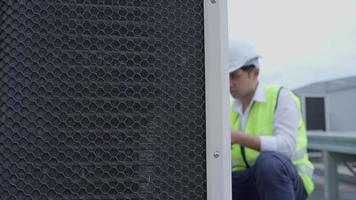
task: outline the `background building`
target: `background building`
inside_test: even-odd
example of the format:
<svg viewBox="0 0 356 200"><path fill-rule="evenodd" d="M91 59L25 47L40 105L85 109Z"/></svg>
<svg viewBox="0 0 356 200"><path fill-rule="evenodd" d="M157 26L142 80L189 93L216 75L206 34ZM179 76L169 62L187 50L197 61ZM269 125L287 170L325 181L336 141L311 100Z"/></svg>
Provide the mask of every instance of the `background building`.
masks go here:
<svg viewBox="0 0 356 200"><path fill-rule="evenodd" d="M317 130L340 131L356 131L356 125L355 121L356 117L356 108L355 104L356 100L356 76L351 77L327 81L315 83L296 89L295 92L302 97L306 122L308 130Z"/></svg>

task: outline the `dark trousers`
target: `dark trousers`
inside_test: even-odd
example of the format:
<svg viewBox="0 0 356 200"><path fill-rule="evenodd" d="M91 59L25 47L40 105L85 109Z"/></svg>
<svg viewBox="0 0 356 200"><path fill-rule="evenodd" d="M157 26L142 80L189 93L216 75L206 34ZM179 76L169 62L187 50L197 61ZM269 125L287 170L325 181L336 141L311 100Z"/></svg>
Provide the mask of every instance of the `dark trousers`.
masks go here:
<svg viewBox="0 0 356 200"><path fill-rule="evenodd" d="M296 168L292 163L290 159L281 154L273 152L262 152L257 159L255 165L248 169L241 171L232 173L232 200L305 200L307 196L302 180L299 176Z"/></svg>

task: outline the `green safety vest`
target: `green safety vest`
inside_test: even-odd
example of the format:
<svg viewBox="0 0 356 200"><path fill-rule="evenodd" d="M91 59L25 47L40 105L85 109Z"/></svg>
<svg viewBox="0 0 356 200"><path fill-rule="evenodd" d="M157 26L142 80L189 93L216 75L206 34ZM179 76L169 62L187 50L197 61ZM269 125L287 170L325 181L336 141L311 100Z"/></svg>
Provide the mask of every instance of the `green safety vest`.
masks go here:
<svg viewBox="0 0 356 200"><path fill-rule="evenodd" d="M270 86L265 86L266 102L254 102L250 110L246 126L245 132L250 135L263 136L272 136L273 128L273 118L278 101L278 98L281 87L269 85ZM301 118L299 122L297 143L295 156L292 157L293 164L295 165L302 180L307 193L310 195L314 189L314 184L312 180L312 176L314 168L311 162L309 161L307 151L307 138L306 131L303 119ZM247 168L239 145L233 143L232 148L232 171L239 171ZM244 147L245 159L250 166L254 164L260 152L249 148ZM238 130L239 128L239 116L233 107L233 99L230 102L230 110L231 128ZM300 111L301 109L301 103L299 98L294 93L290 92L294 99Z"/></svg>

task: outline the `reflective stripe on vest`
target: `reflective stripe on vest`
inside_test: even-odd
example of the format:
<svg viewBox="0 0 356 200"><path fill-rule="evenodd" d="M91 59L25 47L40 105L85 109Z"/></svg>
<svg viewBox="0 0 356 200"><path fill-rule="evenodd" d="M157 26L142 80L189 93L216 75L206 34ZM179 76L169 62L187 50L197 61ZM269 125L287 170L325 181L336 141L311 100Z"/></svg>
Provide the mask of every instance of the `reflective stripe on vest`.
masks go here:
<svg viewBox="0 0 356 200"><path fill-rule="evenodd" d="M294 161L298 160L303 159L306 154L307 156L307 152L306 148L302 148L304 149L297 150L292 157L293 162Z"/></svg>
<svg viewBox="0 0 356 200"><path fill-rule="evenodd" d="M313 175L314 169L309 167L305 165L297 165L296 167L298 171L299 172L300 172L307 175L307 176L312 177Z"/></svg>

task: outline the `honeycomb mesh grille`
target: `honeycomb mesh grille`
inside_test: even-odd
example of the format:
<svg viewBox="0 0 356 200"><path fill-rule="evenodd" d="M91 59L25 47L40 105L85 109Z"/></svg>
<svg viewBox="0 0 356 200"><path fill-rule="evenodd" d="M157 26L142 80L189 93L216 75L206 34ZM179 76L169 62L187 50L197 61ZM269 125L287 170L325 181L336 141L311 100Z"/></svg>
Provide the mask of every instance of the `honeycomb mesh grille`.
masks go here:
<svg viewBox="0 0 356 200"><path fill-rule="evenodd" d="M0 199L163 199L206 199L205 112L204 40L203 1L193 0L180 1L162 0L0 0L0 90Z"/></svg>

